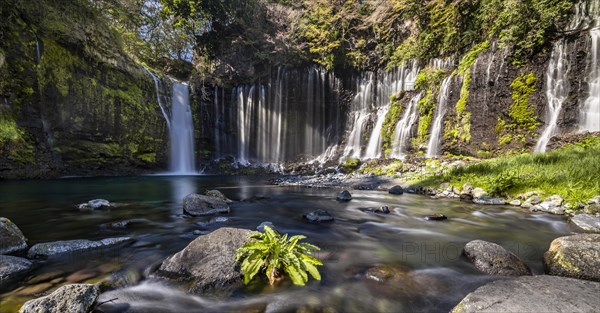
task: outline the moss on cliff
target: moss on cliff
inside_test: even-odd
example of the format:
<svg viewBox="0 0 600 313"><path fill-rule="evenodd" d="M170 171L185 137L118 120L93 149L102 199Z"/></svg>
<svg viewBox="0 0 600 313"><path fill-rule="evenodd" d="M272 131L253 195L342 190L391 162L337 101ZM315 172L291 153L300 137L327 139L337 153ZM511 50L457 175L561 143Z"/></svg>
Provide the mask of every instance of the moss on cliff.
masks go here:
<svg viewBox="0 0 600 313"><path fill-rule="evenodd" d="M536 92L537 78L533 73L518 75L510 85L513 91L511 96L513 101L509 108L508 118L498 117L498 122L496 126L496 132L498 135L498 142L502 145L507 145L512 143L518 147L523 147L528 139L534 138L536 128L540 125L535 110L535 106L530 104L529 99Z"/></svg>

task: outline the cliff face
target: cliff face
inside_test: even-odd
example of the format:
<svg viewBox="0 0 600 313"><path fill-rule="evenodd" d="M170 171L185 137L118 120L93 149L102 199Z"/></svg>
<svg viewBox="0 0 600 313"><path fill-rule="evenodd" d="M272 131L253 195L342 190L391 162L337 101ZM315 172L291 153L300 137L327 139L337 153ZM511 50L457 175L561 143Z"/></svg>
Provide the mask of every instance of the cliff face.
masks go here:
<svg viewBox="0 0 600 313"><path fill-rule="evenodd" d="M77 2L41 1L36 4L17 2L12 6L3 6L1 10L3 36L0 47L0 118L3 134L0 139L0 178L50 177L59 175L122 174L133 173L164 166L167 143L166 126L157 103L154 83L145 71L123 52L120 41L92 9Z"/></svg>

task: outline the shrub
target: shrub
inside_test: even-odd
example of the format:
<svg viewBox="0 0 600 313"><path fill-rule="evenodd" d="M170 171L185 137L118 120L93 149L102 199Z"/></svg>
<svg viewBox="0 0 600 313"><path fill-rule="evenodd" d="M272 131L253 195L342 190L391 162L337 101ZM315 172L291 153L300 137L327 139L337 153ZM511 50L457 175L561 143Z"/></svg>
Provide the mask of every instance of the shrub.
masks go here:
<svg viewBox="0 0 600 313"><path fill-rule="evenodd" d="M312 252L320 250L317 246L307 243L298 241L307 237L300 235L293 236L289 238L287 234L283 236L266 225L263 233L255 234L251 236L252 240L237 250L236 255L236 259L242 262L241 269L244 275L244 284L248 284L257 273L263 270L272 286L276 278L282 274L282 271L287 274L295 285L304 285L308 281L308 277L307 273L317 280L321 279L319 272L316 266L322 266L322 262L316 258L309 256Z"/></svg>

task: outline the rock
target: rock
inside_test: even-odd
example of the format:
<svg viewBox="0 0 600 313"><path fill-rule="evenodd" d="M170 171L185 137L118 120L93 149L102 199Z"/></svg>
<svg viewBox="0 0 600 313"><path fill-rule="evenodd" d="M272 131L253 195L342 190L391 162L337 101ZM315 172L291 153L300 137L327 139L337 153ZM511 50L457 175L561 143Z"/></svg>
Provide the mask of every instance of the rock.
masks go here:
<svg viewBox="0 0 600 313"><path fill-rule="evenodd" d="M404 192L403 188L401 186L397 185L396 185L392 187L388 190L389 195L390 194L399 195L402 195Z"/></svg>
<svg viewBox="0 0 600 313"><path fill-rule="evenodd" d="M302 215L304 216L302 217L312 223L314 223L333 222L334 220L333 216L326 211L321 209Z"/></svg>
<svg viewBox="0 0 600 313"><path fill-rule="evenodd" d="M593 198L589 200L588 200L587 204L600 204L600 196L597 196Z"/></svg>
<svg viewBox="0 0 600 313"><path fill-rule="evenodd" d="M500 198L495 198L484 196L480 197L474 197L472 201L477 204L484 205L502 205L506 204L506 201L504 199Z"/></svg>
<svg viewBox="0 0 600 313"><path fill-rule="evenodd" d="M201 236L192 241L189 245L179 252L165 259L155 273L156 276L173 280L186 281L186 285L189 292L198 294L208 290L236 288L242 284L242 274L236 261L236 250L250 240L250 236L257 232L241 229L224 227L218 229L207 235Z"/></svg>
<svg viewBox="0 0 600 313"><path fill-rule="evenodd" d="M598 204L592 203L594 204L589 204L585 206L584 207L583 212L587 214L599 214L600 212L600 204Z"/></svg>
<svg viewBox="0 0 600 313"><path fill-rule="evenodd" d="M438 189L441 190L445 190L449 187L451 187L449 183L447 182L445 182L441 184L440 185Z"/></svg>
<svg viewBox="0 0 600 313"><path fill-rule="evenodd" d="M55 241L57 242L40 243L35 245L30 248L27 254L28 258L47 258L57 256L63 254L80 252L89 250L105 248L123 243L132 241L132 237L119 237L115 238L108 238L97 241L83 240Z"/></svg>
<svg viewBox="0 0 600 313"><path fill-rule="evenodd" d="M23 251L27 249L27 240L19 228L7 218L0 217L0 254L9 254Z"/></svg>
<svg viewBox="0 0 600 313"><path fill-rule="evenodd" d="M218 190L209 190L205 192L206 197L207 196L221 200L227 203L232 203L233 201L224 195Z"/></svg>
<svg viewBox="0 0 600 313"><path fill-rule="evenodd" d="M364 212L368 212L380 214L389 214L390 212L389 207L387 206L381 206L383 207L375 208L363 208L359 209L362 210Z"/></svg>
<svg viewBox="0 0 600 313"><path fill-rule="evenodd" d="M578 234L570 236L560 237L552 241L549 249L544 255L544 261L545 269L547 274L561 276L600 281L600 234Z"/></svg>
<svg viewBox="0 0 600 313"><path fill-rule="evenodd" d="M465 183L460 191L459 195L472 195L473 190L473 186L471 184Z"/></svg>
<svg viewBox="0 0 600 313"><path fill-rule="evenodd" d="M522 202L519 200L513 200L509 202L509 205L514 206L521 206Z"/></svg>
<svg viewBox="0 0 600 313"><path fill-rule="evenodd" d="M556 206L560 206L563 204L564 200L560 195L554 195L545 199L545 202L550 202L554 204Z"/></svg>
<svg viewBox="0 0 600 313"><path fill-rule="evenodd" d="M47 296L27 301L22 307L19 312L24 313L42 312L49 313L61 313L65 312L76 313L85 313L89 312L97 298L99 293L99 290L97 286L89 284L71 284L59 288Z"/></svg>
<svg viewBox="0 0 600 313"><path fill-rule="evenodd" d="M188 215L195 216L200 216L216 214L229 213L230 209L226 202L220 199L212 197L196 194L188 194L183 200L183 212Z"/></svg>
<svg viewBox="0 0 600 313"><path fill-rule="evenodd" d="M343 190L338 194L336 200L344 202L352 200L352 197L349 191L345 190Z"/></svg>
<svg viewBox="0 0 600 313"><path fill-rule="evenodd" d="M123 230L131 227L135 225L140 225L150 223L150 221L146 219L140 218L138 219L132 219L124 220L113 222L101 224L100 227L106 229Z"/></svg>
<svg viewBox="0 0 600 313"><path fill-rule="evenodd" d="M588 232L596 232L600 233L600 217L594 216L595 215L583 214L577 214L570 219L571 222L581 229Z"/></svg>
<svg viewBox="0 0 600 313"><path fill-rule="evenodd" d="M482 272L493 275L512 276L531 275L531 271L528 266L515 255L497 244L480 240L475 240L466 244L463 250L463 254L474 264L476 268Z"/></svg>
<svg viewBox="0 0 600 313"><path fill-rule="evenodd" d="M27 274L31 269L33 265L29 260L23 258L11 256L4 255L0 255L0 290L3 290L9 287L10 284Z"/></svg>
<svg viewBox="0 0 600 313"><path fill-rule="evenodd" d="M460 196L459 197L461 201L470 202L472 202L473 198L473 196L469 194L460 194Z"/></svg>
<svg viewBox="0 0 600 313"><path fill-rule="evenodd" d="M132 268L126 268L113 273L108 277L102 280L99 284L99 286L102 292L109 290L111 290L133 286L140 282L142 278L142 274L139 270Z"/></svg>
<svg viewBox="0 0 600 313"><path fill-rule="evenodd" d="M382 282L391 281L400 282L407 279L409 274L409 270L408 268L392 266L388 265L377 265L368 269L365 274L366 279L378 282Z"/></svg>
<svg viewBox="0 0 600 313"><path fill-rule="evenodd" d="M442 214L437 213L439 214L428 215L424 216L424 219L430 221L438 221L445 220L448 218L444 215Z"/></svg>
<svg viewBox="0 0 600 313"><path fill-rule="evenodd" d="M526 199L525 202L523 202L521 206L527 208L529 208L542 202L542 200L539 196L535 195L533 195Z"/></svg>
<svg viewBox="0 0 600 313"><path fill-rule="evenodd" d="M528 209L532 212L544 212L548 213L561 215L565 213L564 207L558 206L553 202L542 202L542 203L535 205L532 206Z"/></svg>
<svg viewBox="0 0 600 313"><path fill-rule="evenodd" d="M487 195L487 192L481 188L474 188L471 193L471 194L473 197L474 198L480 198Z"/></svg>
<svg viewBox="0 0 600 313"><path fill-rule="evenodd" d="M112 205L108 200L102 199L95 199L78 205L78 209L83 210L93 210L106 209L111 207Z"/></svg>
<svg viewBox="0 0 600 313"><path fill-rule="evenodd" d="M489 312L596 312L600 306L600 283L554 276L542 275L538 276L525 276L507 280L500 280L489 283L468 294L460 303L453 308L452 313Z"/></svg>
<svg viewBox="0 0 600 313"><path fill-rule="evenodd" d="M259 226L257 226L256 230L260 232L264 232L264 230L265 226L269 226L270 229L276 230L276 229L272 222L268 221L264 221L266 222L262 222Z"/></svg>

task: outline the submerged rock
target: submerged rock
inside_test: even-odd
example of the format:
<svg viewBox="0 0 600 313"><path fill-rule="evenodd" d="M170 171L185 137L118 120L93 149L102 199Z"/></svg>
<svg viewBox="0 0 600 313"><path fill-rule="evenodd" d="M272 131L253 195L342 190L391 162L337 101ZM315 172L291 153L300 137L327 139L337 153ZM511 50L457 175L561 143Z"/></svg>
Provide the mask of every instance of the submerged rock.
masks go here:
<svg viewBox="0 0 600 313"><path fill-rule="evenodd" d="M94 210L105 209L109 208L114 205L112 204L107 200L105 199L95 199L78 205L78 209L83 210Z"/></svg>
<svg viewBox="0 0 600 313"><path fill-rule="evenodd" d="M108 238L97 241L83 240L55 241L57 242L40 243L35 245L30 248L27 254L29 258L47 258L57 256L63 254L80 252L89 250L105 248L123 243L132 241L132 237L119 237L115 238Z"/></svg>
<svg viewBox="0 0 600 313"><path fill-rule="evenodd" d="M437 213L439 214L435 214L429 215L424 216L424 219L430 221L437 221L446 220L447 218L447 216Z"/></svg>
<svg viewBox="0 0 600 313"><path fill-rule="evenodd" d="M401 186L397 185L396 185L392 187L388 190L388 193L396 195L402 195L404 192L403 188Z"/></svg>
<svg viewBox="0 0 600 313"><path fill-rule="evenodd" d="M226 202L220 199L212 197L196 194L188 194L183 200L183 212L188 215L195 216L200 216L216 214L229 213L230 209Z"/></svg>
<svg viewBox="0 0 600 313"><path fill-rule="evenodd" d="M336 200L344 202L352 200L352 197L349 191L345 190L343 190L338 194Z"/></svg>
<svg viewBox="0 0 600 313"><path fill-rule="evenodd" d="M600 283L561 277L541 275L537 276L526 276L508 280L500 280L489 283L468 294L460 303L453 308L452 313L487 312L596 312L600 306Z"/></svg>
<svg viewBox="0 0 600 313"><path fill-rule="evenodd" d="M552 241L548 251L544 255L544 262L546 273L552 275L570 277L598 281L600 281L600 234L580 234L570 236L560 237Z"/></svg>
<svg viewBox="0 0 600 313"><path fill-rule="evenodd" d="M176 281L185 281L189 292L198 294L208 290L220 291L241 286L242 280L242 274L236 260L236 250L250 240L250 236L257 232L241 229L224 227L216 230L210 234L198 237L182 250L164 260L154 275Z"/></svg>
<svg viewBox="0 0 600 313"><path fill-rule="evenodd" d="M18 252L23 251L27 249L27 240L19 228L7 218L0 217L0 254L9 254Z"/></svg>
<svg viewBox="0 0 600 313"><path fill-rule="evenodd" d="M581 229L588 232L595 232L600 233L600 217L588 214L577 214L570 219L571 222Z"/></svg>
<svg viewBox="0 0 600 313"><path fill-rule="evenodd" d="M364 212L368 212L380 214L389 214L390 212L389 207L387 206L382 206L378 208L361 208L360 210Z"/></svg>
<svg viewBox="0 0 600 313"><path fill-rule="evenodd" d="M26 259L18 257L4 255L0 255L0 291L8 288L11 283L27 274L31 270L33 263Z"/></svg>
<svg viewBox="0 0 600 313"><path fill-rule="evenodd" d="M484 196L480 196L482 197L474 197L472 201L477 204L484 205L502 205L506 204L506 203L505 199L499 198L495 198Z"/></svg>
<svg viewBox="0 0 600 313"><path fill-rule="evenodd" d="M561 215L565 213L565 209L554 202L543 202L532 206L528 209L532 212L542 212Z"/></svg>
<svg viewBox="0 0 600 313"><path fill-rule="evenodd" d="M73 284L60 287L55 291L48 295L43 297L27 301L22 307L19 312L22 313L37 313L41 312L48 313L61 313L65 312L76 313L86 313L90 311L99 294L99 290L97 286L89 284Z"/></svg>
<svg viewBox="0 0 600 313"><path fill-rule="evenodd" d="M463 250L463 254L474 264L476 268L482 272L493 275L514 276L531 275L531 271L527 265L514 254L497 244L480 240L475 240L466 244Z"/></svg>
<svg viewBox="0 0 600 313"><path fill-rule="evenodd" d="M303 215L303 218L307 220L312 223L314 223L333 222L334 220L333 216L326 211L321 209L317 210Z"/></svg>
<svg viewBox="0 0 600 313"><path fill-rule="evenodd" d="M136 219L130 219L113 222L101 224L100 227L104 229L123 230L137 225L150 224L150 221L146 219L140 218Z"/></svg>
<svg viewBox="0 0 600 313"><path fill-rule="evenodd" d="M224 195L218 190L209 190L205 192L205 195L211 197L222 200L223 201L227 203L232 203L233 201Z"/></svg>
<svg viewBox="0 0 600 313"><path fill-rule="evenodd" d="M259 226L257 226L256 230L260 232L264 232L265 226L267 226L272 229L275 230L277 230L276 229L272 222L268 221L264 221L266 222L262 222Z"/></svg>

